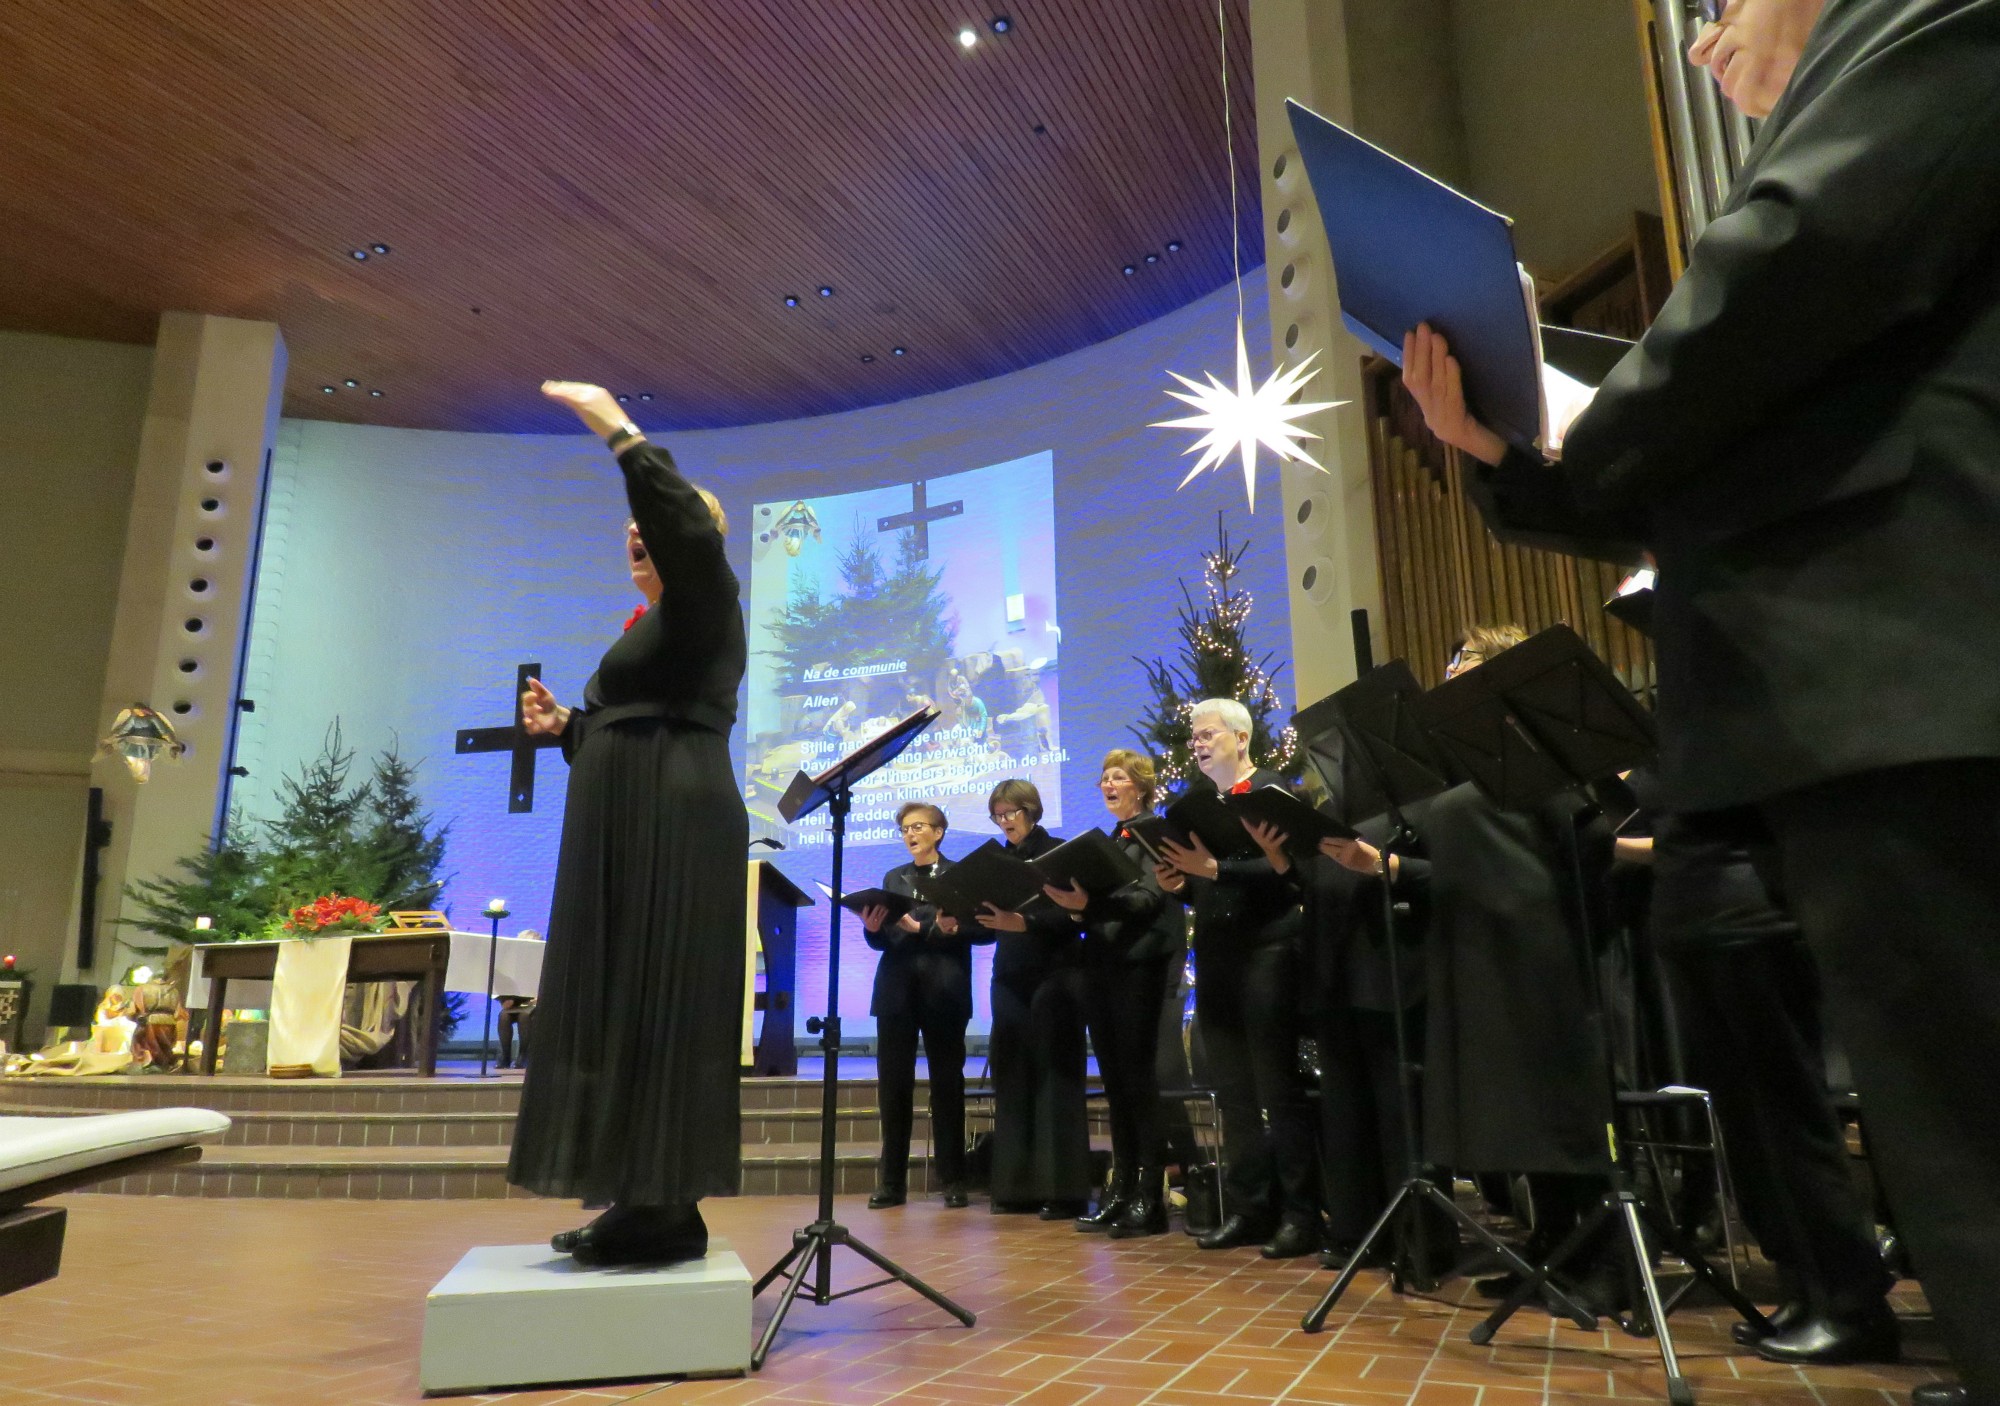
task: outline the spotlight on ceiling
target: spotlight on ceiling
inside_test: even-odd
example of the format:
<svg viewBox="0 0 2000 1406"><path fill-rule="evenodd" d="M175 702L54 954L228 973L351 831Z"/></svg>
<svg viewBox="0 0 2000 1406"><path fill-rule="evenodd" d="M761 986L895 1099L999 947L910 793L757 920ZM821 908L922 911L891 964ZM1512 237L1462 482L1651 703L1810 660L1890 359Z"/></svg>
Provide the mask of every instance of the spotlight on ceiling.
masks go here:
<svg viewBox="0 0 2000 1406"><path fill-rule="evenodd" d="M349 388L358 388L358 380L353 378L345 378L343 384Z"/></svg>
<svg viewBox="0 0 2000 1406"><path fill-rule="evenodd" d="M388 255L391 251L390 246L379 242L371 245L370 248L373 253L377 255Z"/></svg>
<svg viewBox="0 0 2000 1406"><path fill-rule="evenodd" d="M330 385L326 385L321 387L323 394L331 395L336 393L336 387Z"/></svg>
<svg viewBox="0 0 2000 1406"><path fill-rule="evenodd" d="M796 295L789 294L784 296L783 301L784 305L789 308L797 308L800 304L800 298Z"/></svg>
<svg viewBox="0 0 2000 1406"><path fill-rule="evenodd" d="M1014 25L1012 19L1005 15L996 15L990 21L990 27L996 35L1003 35L1009 33Z"/></svg>
<svg viewBox="0 0 2000 1406"><path fill-rule="evenodd" d="M1128 277L1135 275L1138 270L1135 264L1128 263L1122 266L1122 273Z"/></svg>
<svg viewBox="0 0 2000 1406"><path fill-rule="evenodd" d="M961 47L970 50L978 41L978 35L976 31L968 27L962 29L958 32L957 39Z"/></svg>
<svg viewBox="0 0 2000 1406"><path fill-rule="evenodd" d="M833 296L835 291L833 287L829 285L822 285L817 290L819 296L823 298L829 298Z"/></svg>
<svg viewBox="0 0 2000 1406"><path fill-rule="evenodd" d="M1144 262L1149 265L1158 264L1160 256L1156 253L1149 252L1144 257Z"/></svg>
<svg viewBox="0 0 2000 1406"><path fill-rule="evenodd" d="M1168 253L1178 253L1184 247L1182 241L1176 239L1167 241L1165 247Z"/></svg>
<svg viewBox="0 0 2000 1406"><path fill-rule="evenodd" d="M616 396L617 402L622 404L629 403L631 397L627 394L621 393Z"/></svg>
<svg viewBox="0 0 2000 1406"><path fill-rule="evenodd" d="M862 363L871 363L877 358L871 353L862 353L859 358Z"/></svg>
<svg viewBox="0 0 2000 1406"><path fill-rule="evenodd" d="M639 394L639 400L643 402L650 402L653 398L653 394L649 392L643 392Z"/></svg>
<svg viewBox="0 0 2000 1406"><path fill-rule="evenodd" d="M892 347L892 356L901 357L907 354L906 348L899 346Z"/></svg>
<svg viewBox="0 0 2000 1406"><path fill-rule="evenodd" d="M384 393L381 389L371 389L369 393L372 398L382 398Z"/></svg>
<svg viewBox="0 0 2000 1406"><path fill-rule="evenodd" d="M369 254L367 250L358 248L351 251L351 257L356 261L365 261L369 258Z"/></svg>

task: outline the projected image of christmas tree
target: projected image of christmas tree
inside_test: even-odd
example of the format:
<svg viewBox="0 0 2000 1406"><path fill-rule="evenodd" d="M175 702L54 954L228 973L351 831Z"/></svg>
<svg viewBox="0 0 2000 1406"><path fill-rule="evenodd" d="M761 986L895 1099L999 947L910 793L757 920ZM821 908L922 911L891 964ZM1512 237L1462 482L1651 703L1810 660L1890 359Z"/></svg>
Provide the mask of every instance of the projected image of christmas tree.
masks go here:
<svg viewBox="0 0 2000 1406"><path fill-rule="evenodd" d="M1059 820L1061 765L1051 457L1041 454L1005 464L864 492L754 506L746 798L755 817L779 833L770 808L798 770L817 771L916 708L933 703L943 715L921 741L863 787L850 823L851 843L894 843L893 810L901 801L921 799L941 806L959 831L990 832L985 794L1003 776L1033 779L1049 801L1048 823ZM808 848L824 836L809 821L788 842Z"/></svg>

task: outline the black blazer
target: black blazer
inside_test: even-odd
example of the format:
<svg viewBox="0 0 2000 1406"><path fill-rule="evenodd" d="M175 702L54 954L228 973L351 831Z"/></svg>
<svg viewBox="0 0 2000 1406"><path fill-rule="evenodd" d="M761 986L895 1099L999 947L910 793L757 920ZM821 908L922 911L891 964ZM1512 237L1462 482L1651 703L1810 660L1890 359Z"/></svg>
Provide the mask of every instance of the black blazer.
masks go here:
<svg viewBox="0 0 2000 1406"><path fill-rule="evenodd" d="M1301 895L1306 946L1310 957L1311 1006L1319 1011L1362 1010L1385 1012L1396 1009L1395 994L1399 989L1404 1010L1421 1003L1426 993L1424 945L1430 922L1430 861L1421 855L1421 841L1398 854L1391 898L1402 910L1395 915L1395 949L1389 945L1379 877L1356 872L1317 852L1294 864L1291 871ZM1358 826L1368 841L1379 847L1387 839L1387 823Z"/></svg>
<svg viewBox="0 0 2000 1406"><path fill-rule="evenodd" d="M1557 475L1517 453L1474 485L1497 531L1510 540L1623 559L1640 543L1655 550L1661 567L1653 628L1660 664L1661 777L1670 808L1690 812L1744 803L1861 770L1957 756L2000 756L2000 664L1990 623L2000 618L2000 319L2000 0L1829 0L1790 85L1761 131L1723 214L1707 228L1657 321L1570 430Z"/></svg>
<svg viewBox="0 0 2000 1406"><path fill-rule="evenodd" d="M1281 943L1296 943L1303 933L1297 891L1291 880L1275 871L1262 854L1250 859L1218 859L1219 874L1215 880L1189 878L1182 894L1193 913L1193 939L1198 962L1209 955L1225 960L1229 954L1246 952ZM1272 784L1296 790L1284 776L1259 768L1250 779L1252 789ZM1204 778L1195 784L1210 785Z"/></svg>
<svg viewBox="0 0 2000 1406"><path fill-rule="evenodd" d="M1183 905L1166 894L1159 885L1151 856L1121 826L1113 837L1141 869L1141 879L1116 892L1092 898L1083 911L1084 960L1094 966L1137 964L1184 958L1186 947L1186 914Z"/></svg>
<svg viewBox="0 0 2000 1406"><path fill-rule="evenodd" d="M937 928L937 908L920 902L910 911L922 930L911 934L892 921L879 932L863 934L868 946L882 953L875 975L870 1008L871 1016L968 1021L972 1015L970 942L963 932L949 937ZM912 897L918 892L918 866L912 861L887 872L881 886L891 892ZM940 855L935 872L944 873L953 867L952 861Z"/></svg>
<svg viewBox="0 0 2000 1406"><path fill-rule="evenodd" d="M1028 929L1021 933L1001 932L976 925L973 941L996 943L992 978L1020 989L1030 988L1061 968L1079 960L1080 929L1063 909L1051 902L1039 905L1025 917ZM1011 851L1032 860L1061 842L1037 824L1019 845L1007 845Z"/></svg>

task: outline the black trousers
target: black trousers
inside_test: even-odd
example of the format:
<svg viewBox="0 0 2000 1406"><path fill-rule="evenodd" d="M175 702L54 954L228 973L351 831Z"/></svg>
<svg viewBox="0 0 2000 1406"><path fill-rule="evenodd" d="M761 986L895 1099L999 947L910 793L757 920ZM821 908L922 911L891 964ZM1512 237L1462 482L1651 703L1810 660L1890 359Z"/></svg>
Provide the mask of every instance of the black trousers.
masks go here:
<svg viewBox="0 0 2000 1406"><path fill-rule="evenodd" d="M1819 973L1800 936L1731 943L1680 942L1669 948L1669 962L1682 998L1678 1003L1690 1079L1710 1093L1722 1132L1743 1217L1765 1255L1778 1266L1787 1290L1807 1302L1814 1312L1851 1318L1879 1304L1891 1283L1876 1246L1871 1211L1854 1176L1840 1128L1826 1098Z"/></svg>
<svg viewBox="0 0 2000 1406"><path fill-rule="evenodd" d="M1227 1208L1256 1220L1311 1220L1320 1212L1313 1117L1299 1066L1301 972L1297 954L1282 942L1239 953L1197 955L1197 1012L1210 1074L1218 1092L1227 1167Z"/></svg>
<svg viewBox="0 0 2000 1406"><path fill-rule="evenodd" d="M936 1009L919 1000L913 1013L877 1017L879 1095L881 1104L883 1140L879 1178L885 1188L905 1189L914 1113L915 1064L920 1036L927 1059L932 1136L939 1180L944 1186L965 1182L964 1079L967 1015L957 1008Z"/></svg>
<svg viewBox="0 0 2000 1406"><path fill-rule="evenodd" d="M1398 1061L1392 1012L1341 1008L1322 1014L1315 1026L1321 1062L1320 1104L1321 1138L1329 1237L1335 1242L1358 1242L1405 1178L1407 1145L1398 1084ZM1405 1032L1412 1053L1420 1054L1425 1044L1424 1008L1420 1003L1404 1014Z"/></svg>
<svg viewBox="0 0 2000 1406"><path fill-rule="evenodd" d="M1165 1122L1156 1070L1161 1017L1175 960L1164 957L1140 962L1096 962L1086 968L1086 1017L1091 1046L1096 1054L1109 1109L1114 1167L1114 1191L1158 1195L1165 1162Z"/></svg>
<svg viewBox="0 0 2000 1406"><path fill-rule="evenodd" d="M995 1095L991 1197L995 1204L1085 1201L1090 1193L1089 1139L1085 1093L1086 1064L1084 972L1078 967L1064 967L1033 982L993 979L990 1066Z"/></svg>
<svg viewBox="0 0 2000 1406"><path fill-rule="evenodd" d="M1820 963L1830 1025L1850 1055L1876 1166L1940 1329L1976 1404L2000 1404L2000 1335L1992 1321L2000 1300L2000 1036L2000 759L1974 759L1864 772L1780 797L1762 807L1777 842L1783 893Z"/></svg>

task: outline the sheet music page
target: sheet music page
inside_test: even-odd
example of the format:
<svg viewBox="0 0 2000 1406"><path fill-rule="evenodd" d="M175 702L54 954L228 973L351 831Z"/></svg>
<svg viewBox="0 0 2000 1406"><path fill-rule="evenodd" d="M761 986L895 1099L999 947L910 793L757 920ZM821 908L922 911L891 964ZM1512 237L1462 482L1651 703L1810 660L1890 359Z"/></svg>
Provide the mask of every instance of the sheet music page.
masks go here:
<svg viewBox="0 0 2000 1406"><path fill-rule="evenodd" d="M1534 345L1540 389L1540 425L1537 443L1550 458L1560 458L1563 440L1569 427L1591 402L1596 390L1548 364L1543 355L1539 304L1532 275L1524 267L1517 265Z"/></svg>

